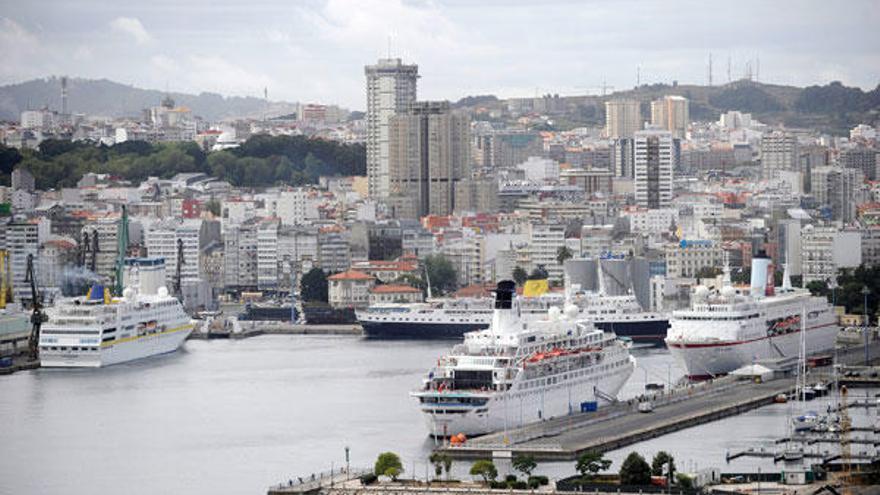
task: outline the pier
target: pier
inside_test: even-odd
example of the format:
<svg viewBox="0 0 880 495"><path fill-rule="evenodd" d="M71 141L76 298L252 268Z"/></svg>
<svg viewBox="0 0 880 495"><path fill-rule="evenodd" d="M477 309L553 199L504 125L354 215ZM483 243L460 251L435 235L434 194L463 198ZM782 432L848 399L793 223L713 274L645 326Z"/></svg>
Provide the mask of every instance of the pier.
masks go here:
<svg viewBox="0 0 880 495"><path fill-rule="evenodd" d="M794 376L787 376L760 383L740 380L729 376L711 381L679 387L666 392L644 396L655 406L650 413L639 412L637 402L633 401L615 403L602 408L596 413L578 413L517 427L469 440L463 445L451 446L445 445L437 448L453 457L461 459L493 458L493 452L504 451L530 455L541 461L574 460L584 452L613 450L687 428L742 413L772 403L779 394L794 395L796 380ZM838 351L838 362L842 364L862 363L863 348L852 347ZM812 383L831 380L832 374L831 367L811 369L807 377ZM880 385L873 368L864 368L859 375L862 386ZM877 357L880 343L871 343L871 355ZM853 407L872 407L876 404L858 402Z"/></svg>
<svg viewBox="0 0 880 495"><path fill-rule="evenodd" d="M355 324L329 324L313 325L271 321L240 321L240 329L233 330L225 328L208 331L194 331L188 338L198 340L223 339L241 339L263 335L346 335L359 336L363 334L362 326Z"/></svg>

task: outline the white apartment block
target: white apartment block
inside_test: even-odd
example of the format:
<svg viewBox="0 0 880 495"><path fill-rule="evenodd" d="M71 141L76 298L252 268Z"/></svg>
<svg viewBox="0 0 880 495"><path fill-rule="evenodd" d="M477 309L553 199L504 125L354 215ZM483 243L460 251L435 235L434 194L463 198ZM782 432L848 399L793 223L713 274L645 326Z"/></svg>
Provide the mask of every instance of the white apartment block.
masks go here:
<svg viewBox="0 0 880 495"><path fill-rule="evenodd" d="M856 230L840 231L834 226L823 226L809 225L801 228L801 255L804 285L814 281L828 281L835 279L840 268L855 268L862 262L862 233Z"/></svg>
<svg viewBox="0 0 880 495"><path fill-rule="evenodd" d="M560 224L531 223L527 232L529 233L527 250L530 261L529 271L539 266L543 266L552 280L562 281L563 276L563 267L558 262L557 258L559 248L566 246L565 233L565 226Z"/></svg>
<svg viewBox="0 0 880 495"><path fill-rule="evenodd" d="M799 170L799 155L797 137L781 132L776 131L762 136L760 149L762 166L765 178L770 178L775 177L777 172L781 170Z"/></svg>
<svg viewBox="0 0 880 495"><path fill-rule="evenodd" d="M674 154L672 133L664 130L650 129L637 132L634 139L635 154L634 165L634 190L636 202L639 206L652 209L665 208L671 206L673 197L673 176Z"/></svg>
<svg viewBox="0 0 880 495"><path fill-rule="evenodd" d="M283 191L279 194L276 205L276 215L280 218L282 225L288 226L301 225L318 218L318 213L317 202L310 197L310 191L301 188L290 191Z"/></svg>
<svg viewBox="0 0 880 495"><path fill-rule="evenodd" d="M678 223L679 216L679 212L677 208L662 208L660 209L641 209L625 212L624 215L630 220L630 231L633 233L658 234L669 232L670 228L673 223Z"/></svg>
<svg viewBox="0 0 880 495"><path fill-rule="evenodd" d="M118 238L119 218L101 218L86 223L81 229L81 243L87 234L89 238L88 252L86 254L85 266L90 269L94 263L94 272L109 282L114 280L118 253ZM93 251L95 234L98 237L97 253Z"/></svg>
<svg viewBox="0 0 880 495"><path fill-rule="evenodd" d="M230 288L249 288L257 286L257 232L256 223L252 221L241 225L228 226L224 234L224 266L225 287Z"/></svg>
<svg viewBox="0 0 880 495"><path fill-rule="evenodd" d="M180 265L180 285L197 282L201 279L200 272L200 237L202 221L193 219L171 219L148 224L144 233L144 242L147 249L148 256L156 258L164 258L165 262L166 285L172 292L177 280L178 261L183 261ZM178 239L182 244L182 260L179 260L179 254Z"/></svg>
<svg viewBox="0 0 880 495"><path fill-rule="evenodd" d="M446 241L440 247L439 252L449 260L454 267L458 276L458 282L460 286L464 286L484 283L490 278L487 274L486 255L486 241L484 236L468 229L463 229L463 235Z"/></svg>
<svg viewBox="0 0 880 495"><path fill-rule="evenodd" d="M257 285L259 290L274 290L278 288L279 284L279 249L278 235L279 225L277 221L273 220L261 222L258 228L257 233Z"/></svg>
<svg viewBox="0 0 880 495"><path fill-rule="evenodd" d="M667 246L665 251L667 278L695 277L699 270L706 267L722 268L723 264L723 251L717 243L704 240L682 240L679 244Z"/></svg>
<svg viewBox="0 0 880 495"><path fill-rule="evenodd" d="M416 102L418 70L418 65L404 65L400 58L379 59L377 65L365 66L367 98L366 125L367 129L366 144L368 185L370 198L385 198L389 196L390 190L389 163L389 147L390 137L389 121L395 114L405 112L411 103Z"/></svg>
<svg viewBox="0 0 880 495"><path fill-rule="evenodd" d="M32 254L35 273L40 269L39 246L48 238L50 231L50 223L46 218L39 221L10 222L6 227L6 248L8 252L8 262L10 266L10 275L15 299L18 300L23 296L30 298L29 286L25 282L25 278L27 266L27 257ZM37 278L36 283L40 283L40 274L36 273Z"/></svg>

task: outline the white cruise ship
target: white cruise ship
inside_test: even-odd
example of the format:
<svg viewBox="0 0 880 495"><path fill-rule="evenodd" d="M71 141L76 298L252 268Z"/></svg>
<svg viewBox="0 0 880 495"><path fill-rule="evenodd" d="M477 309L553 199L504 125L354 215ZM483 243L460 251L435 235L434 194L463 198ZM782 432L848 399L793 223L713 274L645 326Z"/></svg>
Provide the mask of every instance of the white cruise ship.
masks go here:
<svg viewBox="0 0 880 495"><path fill-rule="evenodd" d="M599 400L612 401L635 369L635 359L629 354L629 345L618 339L614 333L597 329L590 320L578 320L578 309L570 304L564 312L555 307L551 308L544 319L523 319L515 297L515 284L509 280L498 283L492 320L490 328L465 334L463 343L455 346L449 354L441 357L423 382L421 389L412 393L425 417L429 434L433 436L479 435L544 419L566 415L583 409L592 410Z"/></svg>
<svg viewBox="0 0 880 495"><path fill-rule="evenodd" d="M782 287L774 287L770 260L762 253L752 259L751 286L738 289L730 285L729 270L725 269L725 282L720 291L713 293L703 286L695 288L691 309L673 311L669 336L665 340L673 356L684 364L691 379L708 378L728 373L762 359L799 357L801 331L805 331L806 355L828 352L833 350L839 329L833 309L825 298L812 296L808 290L792 287L786 269Z"/></svg>
<svg viewBox="0 0 880 495"><path fill-rule="evenodd" d="M41 328L39 339L39 351L41 367L101 367L170 352L177 350L193 329L191 321L178 300L169 294L165 284L164 258L133 258L126 259L125 288L122 297L110 297L102 286L93 286L87 296L61 300L47 310L48 320Z"/></svg>

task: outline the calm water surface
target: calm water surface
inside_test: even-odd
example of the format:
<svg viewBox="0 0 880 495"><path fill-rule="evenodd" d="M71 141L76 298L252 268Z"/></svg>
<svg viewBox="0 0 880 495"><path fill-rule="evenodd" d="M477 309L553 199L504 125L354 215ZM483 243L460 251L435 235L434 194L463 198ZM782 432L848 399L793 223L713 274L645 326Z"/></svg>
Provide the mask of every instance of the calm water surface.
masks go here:
<svg viewBox="0 0 880 495"><path fill-rule="evenodd" d="M369 466L380 451L394 450L403 457L406 470L424 476L426 455L432 446L414 402L408 396L431 364L452 345L448 342L380 342L340 336L268 336L239 341L189 341L179 353L97 370L37 370L0 378L0 493L131 494L179 493L262 494L270 484L344 464L344 446L350 446L352 466ZM624 455L635 448L648 455L661 448L674 452L679 464L722 465L725 451L785 431L784 408L767 408L720 423L700 426L610 454L616 467ZM683 373L664 349L636 349L640 367L620 395L628 398L641 392L645 383L679 379ZM543 466L545 474L570 475L570 463Z"/></svg>

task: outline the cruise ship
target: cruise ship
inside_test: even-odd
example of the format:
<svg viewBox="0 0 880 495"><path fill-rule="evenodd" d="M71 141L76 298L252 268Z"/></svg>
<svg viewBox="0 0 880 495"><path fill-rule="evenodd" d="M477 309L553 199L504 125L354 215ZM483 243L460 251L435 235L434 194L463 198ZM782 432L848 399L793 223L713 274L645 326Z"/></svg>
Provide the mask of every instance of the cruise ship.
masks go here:
<svg viewBox="0 0 880 495"><path fill-rule="evenodd" d="M674 357L684 364L690 379L708 378L728 373L762 359L799 357L802 335L804 335L806 355L824 353L833 350L839 329L833 309L825 298L812 296L808 289L792 288L786 268L782 287L774 287L772 264L764 253L760 253L752 260L751 287L737 288L730 285L729 270L725 268L724 287L714 293L704 286L695 287L691 308L673 312L666 344Z"/></svg>
<svg viewBox="0 0 880 495"><path fill-rule="evenodd" d="M465 333L486 328L491 324L493 313L493 298L463 298L459 299L446 299L427 303L401 304L390 303L371 306L363 310L356 310L357 319L363 328L366 336L373 338L450 339L461 338ZM634 294L608 296L605 292L600 263L599 268L599 291L583 291L577 286L567 284L565 294L547 293L537 297L519 297L520 310L526 318L542 318L552 306L560 308L570 303L577 307L579 319L591 319L596 327L636 341L662 345L668 329L668 317L664 314L643 310Z"/></svg>
<svg viewBox="0 0 880 495"><path fill-rule="evenodd" d="M484 434L541 420L565 415L582 410L594 410L599 401L612 401L633 372L637 363L629 352L629 344L617 338L616 334L596 328L590 320L578 320L578 309L571 304L563 310L552 307L543 319L528 319L523 317L515 296L515 285L511 280L498 283L490 328L465 334L463 343L457 345L430 370L419 389L410 394L418 401L430 435L440 437L462 434L471 436Z"/></svg>
<svg viewBox="0 0 880 495"><path fill-rule="evenodd" d="M165 285L165 267L163 258L131 258L125 260L125 287L122 297L111 297L106 289L99 285L92 286L87 296L58 300L55 305L47 310L48 320L42 326L39 337L39 352L41 367L101 367L131 361L177 350L192 331L193 325L178 299L170 295Z"/></svg>

